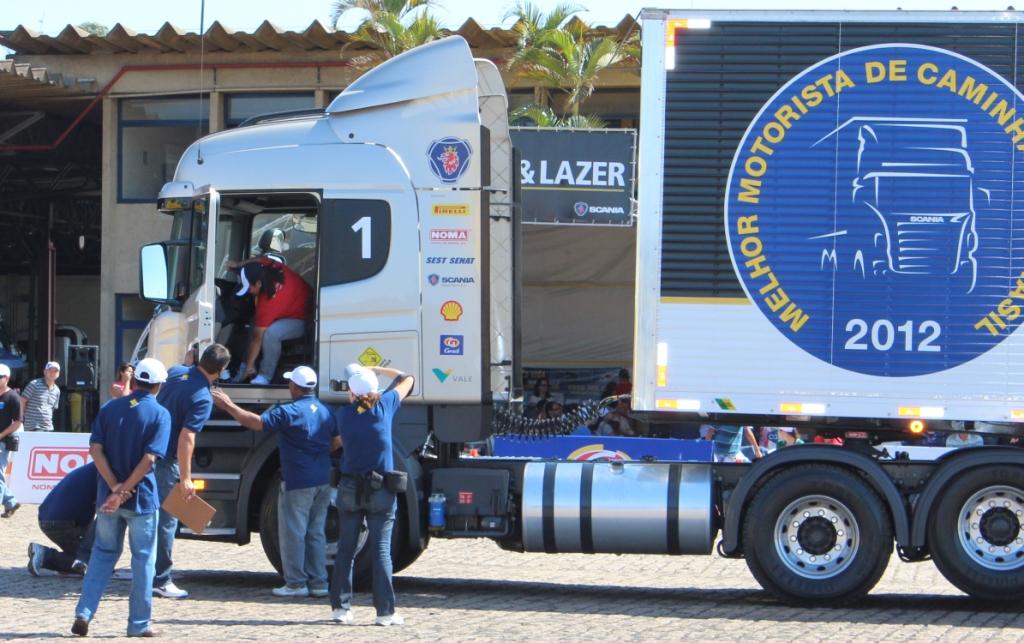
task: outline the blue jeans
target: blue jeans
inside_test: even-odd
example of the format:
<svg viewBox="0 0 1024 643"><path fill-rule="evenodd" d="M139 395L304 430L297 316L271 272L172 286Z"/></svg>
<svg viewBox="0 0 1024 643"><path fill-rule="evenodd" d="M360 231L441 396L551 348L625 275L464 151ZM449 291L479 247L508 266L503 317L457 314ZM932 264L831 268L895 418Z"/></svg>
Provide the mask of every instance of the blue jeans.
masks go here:
<svg viewBox="0 0 1024 643"><path fill-rule="evenodd" d="M368 528L368 546L373 557L373 601L378 616L389 616L395 613L395 596L392 581L391 541L397 505L396 494L385 489L373 491L364 503L357 496L356 481L344 478L339 485L337 503L339 518L339 540L331 587L330 598L333 609L351 609L353 577L353 563L364 517Z"/></svg>
<svg viewBox="0 0 1024 643"><path fill-rule="evenodd" d="M261 354L262 358L259 369L259 375L266 377L268 381L272 380L282 351L282 342L286 340L301 338L306 333L306 322L301 319L279 319L270 324L266 329L262 339Z"/></svg>
<svg viewBox="0 0 1024 643"><path fill-rule="evenodd" d="M171 581L172 553L178 523L178 519L169 513L161 509L158 513L156 560L155 575L153 581L153 587L162 587ZM180 477L179 466L177 462L161 458L156 461L154 468L158 497L162 504L178 482ZM176 449L176 444L171 447Z"/></svg>
<svg viewBox="0 0 1024 643"><path fill-rule="evenodd" d="M7 483L6 476L6 469L12 458L13 454L6 449L7 448L0 443L0 502L6 510L17 504L16 498Z"/></svg>
<svg viewBox="0 0 1024 643"><path fill-rule="evenodd" d="M278 531L283 573L286 584L292 588L307 587L311 590L327 590L325 521L331 498L331 486L325 485L287 491L282 482L278 499Z"/></svg>
<svg viewBox="0 0 1024 643"><path fill-rule="evenodd" d="M119 509L113 513L99 513L96 518L95 539L87 571L83 583L82 593L75 610L76 617L91 620L96 612L101 598L123 548L124 534L127 526L131 555L132 583L129 604L128 634L139 634L149 629L152 604L152 579L154 574L157 518L156 512L141 515L126 509Z"/></svg>

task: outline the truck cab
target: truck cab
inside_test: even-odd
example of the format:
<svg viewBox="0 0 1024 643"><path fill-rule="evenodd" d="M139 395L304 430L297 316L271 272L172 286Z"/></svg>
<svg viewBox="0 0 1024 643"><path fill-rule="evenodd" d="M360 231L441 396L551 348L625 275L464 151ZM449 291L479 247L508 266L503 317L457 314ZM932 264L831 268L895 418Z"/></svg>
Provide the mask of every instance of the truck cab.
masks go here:
<svg viewBox="0 0 1024 643"><path fill-rule="evenodd" d="M188 348L218 341L232 347L236 369L252 324L246 296L238 297L240 264L264 256L295 271L314 291L315 307L303 337L284 343L281 359L269 387L241 386L237 395L269 400L287 396L281 373L298 364L312 365L320 373L320 398L333 403L346 400L345 365L392 365L415 375L418 383L411 402L480 407L505 394L512 382L515 341L512 327L511 158L503 83L493 63L473 59L465 42L456 37L438 41L380 65L354 82L321 113L271 116L234 130L215 133L196 142L181 157L174 179L161 190L157 208L174 218L170 240L141 248L140 292L144 299L167 306L151 323L148 352L168 364L179 363Z"/></svg>

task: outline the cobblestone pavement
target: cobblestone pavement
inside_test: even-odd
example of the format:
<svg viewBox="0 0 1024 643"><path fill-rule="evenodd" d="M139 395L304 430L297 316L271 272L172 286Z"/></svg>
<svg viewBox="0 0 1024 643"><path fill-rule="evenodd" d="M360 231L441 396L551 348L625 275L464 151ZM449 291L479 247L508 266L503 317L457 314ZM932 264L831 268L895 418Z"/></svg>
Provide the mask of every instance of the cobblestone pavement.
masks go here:
<svg viewBox="0 0 1024 643"><path fill-rule="evenodd" d="M407 618L404 627L372 628L373 610L367 594L358 595L354 612L359 626L347 627L331 624L326 599L278 599L269 593L280 582L255 537L249 546L181 540L176 547L177 583L194 593L188 600L154 599L154 626L166 638L199 641L300 641L343 637L347 640L577 640L819 640L1024 640L1024 617L1017 608L995 608L963 596L940 576L931 563L905 564L894 559L880 583L866 601L851 609L807 609L782 606L757 587L742 561L707 557L518 554L501 550L489 541L435 541L415 564L395 578L400 612ZM0 639L50 639L67 636L82 581L68 577L30 577L25 569L27 543L43 538L36 527L36 507L26 506L12 518L0 522ZM126 629L128 581L112 581L91 629L92 638L121 638Z"/></svg>

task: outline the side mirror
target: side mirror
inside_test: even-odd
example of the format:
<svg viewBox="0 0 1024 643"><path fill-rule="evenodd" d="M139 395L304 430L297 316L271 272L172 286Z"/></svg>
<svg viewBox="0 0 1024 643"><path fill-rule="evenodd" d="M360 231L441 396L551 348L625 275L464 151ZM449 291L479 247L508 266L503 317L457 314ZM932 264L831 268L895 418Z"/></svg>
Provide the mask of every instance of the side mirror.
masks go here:
<svg viewBox="0 0 1024 643"><path fill-rule="evenodd" d="M139 291L142 299L157 303L170 302L171 296L169 289L169 284L166 247L160 243L145 245L140 250L140 282Z"/></svg>

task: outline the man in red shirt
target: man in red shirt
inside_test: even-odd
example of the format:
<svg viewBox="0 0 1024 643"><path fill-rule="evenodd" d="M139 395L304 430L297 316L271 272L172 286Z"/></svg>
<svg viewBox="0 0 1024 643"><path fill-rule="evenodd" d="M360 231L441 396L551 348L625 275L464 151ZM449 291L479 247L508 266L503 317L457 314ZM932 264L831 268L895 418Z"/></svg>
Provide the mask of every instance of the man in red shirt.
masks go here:
<svg viewBox="0 0 1024 643"><path fill-rule="evenodd" d="M282 341L302 337L306 331L306 323L312 314L313 296L312 290L299 274L281 263L265 258L244 264L240 272L241 286L236 294L240 297L254 295L256 303L252 333L246 355L244 378L252 378L251 383L258 385L270 384L280 357ZM262 358L258 372L255 365L262 352Z"/></svg>

